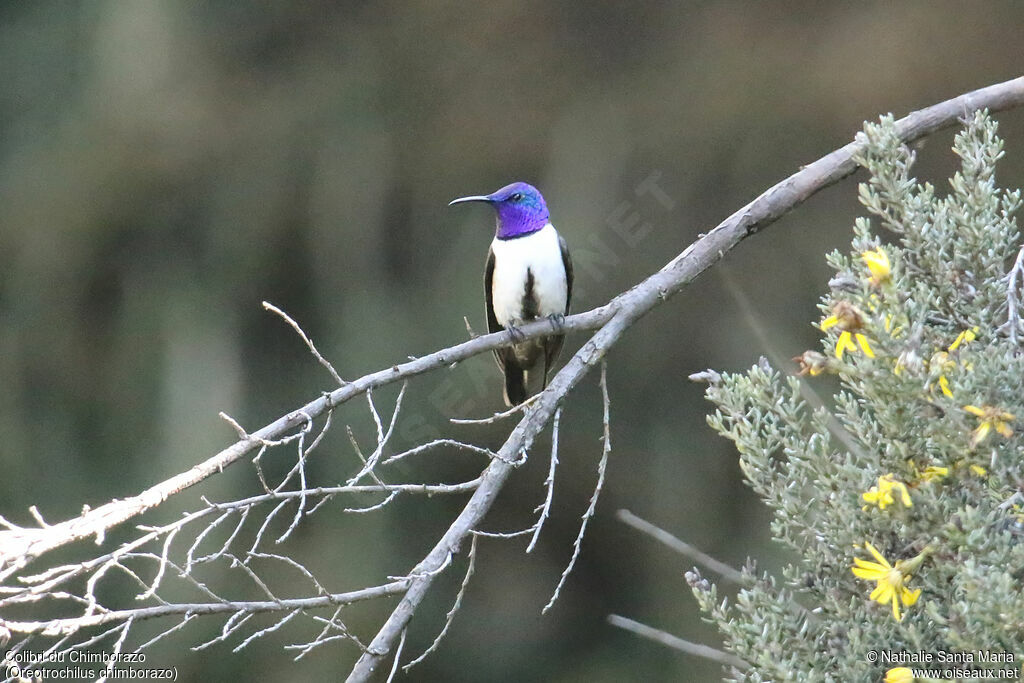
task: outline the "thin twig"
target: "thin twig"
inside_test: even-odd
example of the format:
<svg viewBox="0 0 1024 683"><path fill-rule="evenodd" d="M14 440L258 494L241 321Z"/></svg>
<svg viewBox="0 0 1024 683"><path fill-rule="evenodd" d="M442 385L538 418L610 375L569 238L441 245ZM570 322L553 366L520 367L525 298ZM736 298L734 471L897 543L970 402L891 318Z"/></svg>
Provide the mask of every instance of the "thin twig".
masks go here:
<svg viewBox="0 0 1024 683"><path fill-rule="evenodd" d="M302 611L297 609L288 613L287 615L270 626L253 633L232 649L232 652L237 653L255 640L278 630L290 621Z"/></svg>
<svg viewBox="0 0 1024 683"><path fill-rule="evenodd" d="M338 619L344 606L338 607L328 620L314 615L313 619L324 624L323 629L311 642L286 645L284 649L289 650L295 649L300 650L293 661L298 661L315 649L326 643L344 639L355 643L360 650L365 652L366 646L355 636L351 634L343 622ZM335 629L341 633L335 635L326 635Z"/></svg>
<svg viewBox="0 0 1024 683"><path fill-rule="evenodd" d="M623 522L655 539L664 545L718 574L725 579L737 584L746 585L751 582L749 577L733 567L710 556L666 531L637 516L628 510L620 509L617 513L617 517Z"/></svg>
<svg viewBox="0 0 1024 683"><path fill-rule="evenodd" d="M600 381L603 403L603 443L602 452L598 467L598 478L588 506L581 519L581 523L578 534L573 545L573 552L568 564L562 573L554 591L549 601L542 610L542 614L547 612L554 606L567 579L573 569L581 551L582 542L590 519L594 516L599 495L603 487L608 458L611 449L609 415L610 402L607 389L606 370L606 362L602 360ZM538 519L538 525L542 522Z"/></svg>
<svg viewBox="0 0 1024 683"><path fill-rule="evenodd" d="M537 394L528 398L520 404L512 407L505 411L496 413L489 417L485 418L470 419L456 418L450 418L450 422L454 424L473 425L483 425L492 424L523 411L539 398L540 394Z"/></svg>
<svg viewBox="0 0 1024 683"><path fill-rule="evenodd" d="M396 499L400 492L401 491L391 491L389 495L380 502L366 507L358 508L349 507L344 509L344 512L349 513L364 514L378 510L384 507Z"/></svg>
<svg viewBox="0 0 1024 683"><path fill-rule="evenodd" d="M407 629L404 629L399 640L397 648L395 653L393 665L388 677L385 683L392 683L400 662L401 655L405 642L407 633Z"/></svg>
<svg viewBox="0 0 1024 683"><path fill-rule="evenodd" d="M477 546L477 536L472 536L467 569L451 610L447 613L445 624L432 643L420 656L403 666L403 671L407 671L414 666L422 661L437 648L447 633L454 619L455 615L461 606L466 590L475 571L475 565Z"/></svg>
<svg viewBox="0 0 1024 683"><path fill-rule="evenodd" d="M28 622L3 620L3 626L14 633L54 636L106 624L123 622L129 619L142 620L168 616L189 614L200 615L232 613L255 614L265 612L281 612L296 609L305 610L341 604L346 604L393 595L403 592L409 582L408 578L376 586L349 592L306 598L282 598L277 600L255 601L230 601L207 603L186 603L162 605L144 608L108 611L93 615L54 619L48 621Z"/></svg>
<svg viewBox="0 0 1024 683"><path fill-rule="evenodd" d="M123 624L121 632L110 653L111 656L105 668L104 673L97 679L97 683L102 683L108 679L118 661L129 632L135 620L130 618Z"/></svg>
<svg viewBox="0 0 1024 683"><path fill-rule="evenodd" d="M653 641L688 654L704 658L723 665L743 669L750 668L746 662L731 654L709 646L685 640L664 631L659 630L628 618L613 614L608 616L608 622L612 625Z"/></svg>
<svg viewBox="0 0 1024 683"><path fill-rule="evenodd" d="M497 454L489 449L453 439L447 438L443 438L430 441L391 456L383 461L382 465L389 465L400 460L431 450L441 447L448 446L460 450L464 450L483 455L489 458L493 458L498 457Z"/></svg>
<svg viewBox="0 0 1024 683"><path fill-rule="evenodd" d="M555 475L558 462L558 451L559 425L561 413L561 406L556 411L552 421L552 440L548 475L544 483L546 488L546 494L544 502L538 508L540 514L535 525L533 535L526 549L526 553L532 552L538 540L545 521L549 515L553 498Z"/></svg>
<svg viewBox="0 0 1024 683"><path fill-rule="evenodd" d="M336 371L332 364L320 354L311 339L304 331L299 324L295 321L285 312L267 301L263 301L262 304L264 309L275 313L287 322L303 340L312 354L323 367L328 370L332 377L339 386L343 386L347 384Z"/></svg>
<svg viewBox="0 0 1024 683"><path fill-rule="evenodd" d="M365 459L364 465L358 474L348 480L347 484L354 485L358 483L360 479L368 474L372 474L394 431L401 408L408 382L403 382L397 398L393 414L386 432L384 430L381 419L372 398L372 389L366 392L367 401L377 430L377 446L371 455Z"/></svg>
<svg viewBox="0 0 1024 683"><path fill-rule="evenodd" d="M474 537L479 536L492 538L509 539L534 533L536 527L536 523L527 528L518 531L510 532L492 532L477 530L471 530L470 532Z"/></svg>

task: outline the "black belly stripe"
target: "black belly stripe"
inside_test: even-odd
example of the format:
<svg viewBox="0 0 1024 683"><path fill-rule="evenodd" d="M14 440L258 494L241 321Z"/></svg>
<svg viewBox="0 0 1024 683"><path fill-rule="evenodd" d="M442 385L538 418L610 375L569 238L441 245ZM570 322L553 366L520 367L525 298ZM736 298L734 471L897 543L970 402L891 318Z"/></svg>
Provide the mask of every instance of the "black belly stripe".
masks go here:
<svg viewBox="0 0 1024 683"><path fill-rule="evenodd" d="M528 321L538 318L539 303L534 290L534 276L531 269L527 268L526 278L523 295L521 302L521 320Z"/></svg>

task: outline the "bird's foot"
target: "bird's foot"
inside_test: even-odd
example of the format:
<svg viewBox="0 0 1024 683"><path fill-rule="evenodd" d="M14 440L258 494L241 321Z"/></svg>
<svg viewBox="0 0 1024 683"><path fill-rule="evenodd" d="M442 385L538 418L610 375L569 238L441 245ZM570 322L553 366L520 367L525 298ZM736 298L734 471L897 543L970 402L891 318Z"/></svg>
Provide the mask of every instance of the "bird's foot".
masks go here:
<svg viewBox="0 0 1024 683"><path fill-rule="evenodd" d="M561 313L554 313L546 317L549 320L556 332L560 332L564 329L565 315Z"/></svg>
<svg viewBox="0 0 1024 683"><path fill-rule="evenodd" d="M518 343L522 341L525 337L525 335L514 322L510 321L506 327L507 332L508 331L509 335L513 342Z"/></svg>

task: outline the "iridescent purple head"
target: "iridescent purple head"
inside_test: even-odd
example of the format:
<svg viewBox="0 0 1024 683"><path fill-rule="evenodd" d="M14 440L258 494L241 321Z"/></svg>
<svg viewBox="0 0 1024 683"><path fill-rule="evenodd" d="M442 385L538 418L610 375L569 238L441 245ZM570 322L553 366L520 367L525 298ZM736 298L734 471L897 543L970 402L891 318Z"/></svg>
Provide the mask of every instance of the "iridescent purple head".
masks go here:
<svg viewBox="0 0 1024 683"><path fill-rule="evenodd" d="M544 228L549 221L549 214L544 198L536 188L524 182L517 182L506 186L488 195L472 196L455 199L449 205L466 202L487 202L495 208L497 219L496 235L498 239L511 239L532 233Z"/></svg>

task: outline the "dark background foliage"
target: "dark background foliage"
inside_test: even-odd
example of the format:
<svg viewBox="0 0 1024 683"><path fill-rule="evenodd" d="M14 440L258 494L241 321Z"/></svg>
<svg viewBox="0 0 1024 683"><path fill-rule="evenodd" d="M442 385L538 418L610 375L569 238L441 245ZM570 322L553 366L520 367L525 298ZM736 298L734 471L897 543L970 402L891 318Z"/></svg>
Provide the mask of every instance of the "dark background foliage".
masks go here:
<svg viewBox="0 0 1024 683"><path fill-rule="evenodd" d="M348 379L466 338L463 317L483 329L480 274L493 223L483 208L446 208L454 196L487 192L518 178L539 185L577 258L577 310L591 308L645 276L768 185L852 138L864 119L911 110L1019 74L1024 8L1015 3L445 3L111 2L2 4L0 18L0 515L28 524L28 504L58 520L183 470L228 444L235 435L216 415L222 409L253 428L315 397L330 382L291 331L259 308L267 298L298 319ZM537 551L524 557L521 543L482 542L476 578L443 648L412 674L417 680L697 680L718 669L620 633L603 622L609 612L625 614L693 640L715 642L682 581L687 563L614 521L613 510L626 506L734 565L751 555L777 566L764 509L742 483L731 446L705 426L702 390L684 377L706 367L743 369L764 353L788 357L816 344L814 304L829 274L821 253L847 242L858 207L853 180L822 194L738 250L675 300L641 321L610 358L613 447L607 485L577 569L554 612L539 614L565 562L595 477L601 421L596 376L575 392L562 418L562 463L552 519ZM351 589L409 569L458 510L456 500L409 500L369 517L345 517L338 505L312 518L290 545L333 591ZM161 643L150 661L177 665L185 677L311 680L340 677L355 659L354 647L327 647L295 665L279 647L300 638L286 629L244 656L186 648L220 628L212 622ZM500 408L499 381L489 356L413 383L398 446L444 429L450 416L484 415ZM527 467L516 474L486 524L491 529L518 529L542 495L546 438ZM409 636L411 652L424 648L440 626L460 577L440 580ZM1001 182L1024 185L1024 114L1001 115L1009 152ZM470 475L480 462L442 456L407 465L404 476L435 481ZM243 495L256 481L244 467L183 496L176 509L196 504L196 495ZM949 133L925 142L917 174L945 179L953 165ZM326 484L355 463L341 430L334 430L316 466ZM368 639L387 611L384 604L352 609L349 625ZM508 427L453 429L497 446ZM369 419L358 405L342 418L368 441ZM644 179L654 179L667 198L636 191Z"/></svg>

